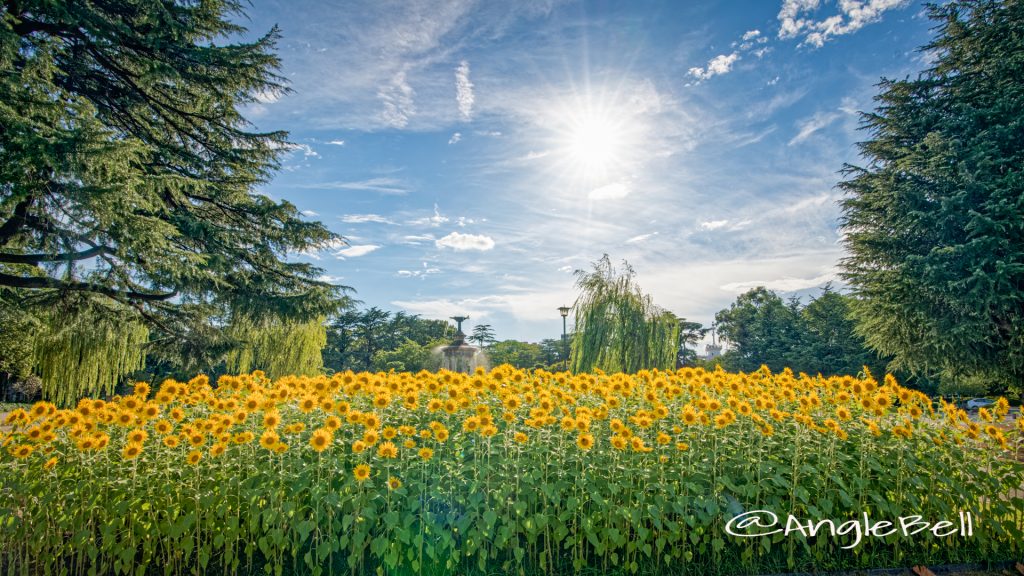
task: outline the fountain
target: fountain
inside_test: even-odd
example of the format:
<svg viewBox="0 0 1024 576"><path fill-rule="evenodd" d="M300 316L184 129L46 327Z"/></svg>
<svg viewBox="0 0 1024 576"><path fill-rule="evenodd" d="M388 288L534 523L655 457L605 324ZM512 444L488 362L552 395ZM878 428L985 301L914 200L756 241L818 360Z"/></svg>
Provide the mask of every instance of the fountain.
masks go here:
<svg viewBox="0 0 1024 576"><path fill-rule="evenodd" d="M466 336L461 327L463 321L468 320L469 316L455 316L450 318L458 323L454 339L450 345L441 348L442 358L441 368L454 372L471 373L476 369L478 365L483 365L482 355L477 347L469 345L465 341Z"/></svg>

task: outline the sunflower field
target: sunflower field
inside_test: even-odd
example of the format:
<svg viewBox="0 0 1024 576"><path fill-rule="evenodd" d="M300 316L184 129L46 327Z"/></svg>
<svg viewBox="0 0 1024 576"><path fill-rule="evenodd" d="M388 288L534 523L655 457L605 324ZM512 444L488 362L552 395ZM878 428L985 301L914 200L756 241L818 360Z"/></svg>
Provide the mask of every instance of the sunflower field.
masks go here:
<svg viewBox="0 0 1024 576"><path fill-rule="evenodd" d="M972 417L950 404L933 405L927 396L871 374L826 378L761 370L747 375L690 369L619 374L572 374L502 368L474 373L340 373L333 376L268 378L262 373L135 385L133 395L84 400L70 410L43 403L9 413L0 431L0 572L8 574L382 574L753 573L1010 559L1024 555L1024 467L1021 463L1023 418L1011 424L1005 399ZM936 521L971 512L974 526L970 537L886 536L851 545L850 536L738 538L724 531L731 518L752 509L812 519L895 518L912 514Z"/></svg>

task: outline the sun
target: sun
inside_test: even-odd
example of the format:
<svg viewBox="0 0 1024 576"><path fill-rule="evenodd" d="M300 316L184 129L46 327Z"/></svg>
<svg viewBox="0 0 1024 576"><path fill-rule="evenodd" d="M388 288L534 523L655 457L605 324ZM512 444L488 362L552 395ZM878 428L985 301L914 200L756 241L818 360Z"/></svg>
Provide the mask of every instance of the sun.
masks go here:
<svg viewBox="0 0 1024 576"><path fill-rule="evenodd" d="M626 117L609 107L575 103L575 105L562 107L556 126L554 148L557 152L559 170L573 180L592 185L615 177L627 164L632 136Z"/></svg>
<svg viewBox="0 0 1024 576"><path fill-rule="evenodd" d="M592 113L586 113L581 115L570 127L568 142L568 153L572 161L586 170L605 170L616 161L619 154L620 131L613 121L603 115Z"/></svg>

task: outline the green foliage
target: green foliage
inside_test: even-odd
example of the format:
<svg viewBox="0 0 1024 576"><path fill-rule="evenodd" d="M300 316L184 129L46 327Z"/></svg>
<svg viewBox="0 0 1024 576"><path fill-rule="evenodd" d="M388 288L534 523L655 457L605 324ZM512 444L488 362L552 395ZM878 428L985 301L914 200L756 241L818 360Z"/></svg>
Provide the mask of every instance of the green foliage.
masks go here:
<svg viewBox="0 0 1024 576"><path fill-rule="evenodd" d="M494 367L504 364L508 364L517 368L533 368L539 366L546 366L544 350L540 344L524 342L515 340L504 340L493 344L487 348L486 353L489 364Z"/></svg>
<svg viewBox="0 0 1024 576"><path fill-rule="evenodd" d="M104 309L109 303L98 303L86 298L73 303L63 303L44 314L41 319L43 327L33 340L33 359L36 372L42 380L42 393L44 398L64 407L72 405L83 396L111 394L122 377L144 367L145 348L149 335L147 327L138 320L120 320L126 317L124 311Z"/></svg>
<svg viewBox="0 0 1024 576"><path fill-rule="evenodd" d="M375 360L379 353L397 351L408 340L428 349L438 346L450 331L449 323L439 320L428 320L401 312L393 313L374 307L360 311L354 308L347 308L335 316L328 325L327 344L324 350L324 364L330 371L357 370L369 370L381 365ZM415 352L412 348L407 348L403 354Z"/></svg>
<svg viewBox="0 0 1024 576"><path fill-rule="evenodd" d="M575 372L591 371L596 368L609 372L634 373L640 369L655 368L670 369L675 367L680 334L679 319L672 314L654 305L650 296L643 293L634 281L635 273L627 263L623 263L625 270L620 274L612 265L606 253L601 259L594 263L592 272L576 270L576 286L582 291L575 304L575 333L573 337L570 365Z"/></svg>
<svg viewBox="0 0 1024 576"><path fill-rule="evenodd" d="M849 257L843 261L844 275L857 297L852 304L858 331L872 348L893 359L893 366L928 375L943 373L950 377L981 375L1019 387L1024 380L1024 190L1024 54L1024 9L1018 0L960 0L929 6L930 17L938 23L936 39L923 49L934 57L932 65L915 79L881 81L876 110L861 116L871 138L859 146L866 165L846 167L847 179L839 185L846 193L842 226Z"/></svg>
<svg viewBox="0 0 1024 576"><path fill-rule="evenodd" d="M261 93L285 91L273 49L278 36L276 29L250 42L238 42L241 4L233 0L100 2L19 1L3 3L0 20L0 285L33 296L33 303L44 310L68 294L85 293L108 302L90 310L113 314L108 324L144 321L148 326L184 339L205 335L196 325L241 309L255 317L268 313L305 322L334 310L339 289L317 280L321 271L307 264L287 262L284 256L338 240L320 223L302 221L293 205L255 193L256 186L267 181L288 146L285 132L255 133L237 110ZM55 336L40 345L66 357L75 350L52 348L72 341ZM61 319L82 326L84 319Z"/></svg>
<svg viewBox="0 0 1024 576"><path fill-rule="evenodd" d="M19 380L29 376L32 372L33 356L33 335L38 333L42 325L37 318L26 311L20 299L12 290L0 288L0 344L0 375L6 374L6 378L0 378L0 384L5 380Z"/></svg>
<svg viewBox="0 0 1024 576"><path fill-rule="evenodd" d="M278 378L287 374L314 375L321 373L323 366L322 350L326 344L326 333L325 320L321 318L303 322L276 319L272 317L256 319L246 316L238 316L226 330L241 344L225 356L226 368L229 373L244 373L262 369L270 378Z"/></svg>
<svg viewBox="0 0 1024 576"><path fill-rule="evenodd" d="M716 313L717 330L721 337L731 344L724 360L725 365L731 369L747 372L755 371L763 364L777 372L787 367L797 368L794 364L794 354L801 346L799 303L795 301L785 302L777 295L763 287L756 287L738 297L729 309Z"/></svg>
<svg viewBox="0 0 1024 576"><path fill-rule="evenodd" d="M829 375L859 373L864 365L879 373L884 372L884 364L865 344L863 339L856 333L850 310L852 299L832 290L830 286L825 286L821 294L803 307L796 299L784 302L779 296L763 287L757 287L739 296L729 309L723 310L716 315L718 333L730 343L730 349L722 356L720 363L728 369L748 372L756 370L763 364L776 372L788 367L798 372Z"/></svg>
<svg viewBox="0 0 1024 576"><path fill-rule="evenodd" d="M371 367L373 371L385 372L389 370L415 372L423 370L436 371L441 367L441 355L434 350L448 343L443 340L436 340L426 344L422 344L407 338L398 347L392 350L379 350L375 353Z"/></svg>

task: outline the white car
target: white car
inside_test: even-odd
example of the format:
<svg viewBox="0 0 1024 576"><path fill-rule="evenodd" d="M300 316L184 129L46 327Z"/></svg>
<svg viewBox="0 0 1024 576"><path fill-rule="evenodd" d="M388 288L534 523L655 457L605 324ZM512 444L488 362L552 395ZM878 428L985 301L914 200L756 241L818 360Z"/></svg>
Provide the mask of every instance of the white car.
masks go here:
<svg viewBox="0 0 1024 576"><path fill-rule="evenodd" d="M994 405L996 401L986 398L974 398L967 401L966 405L967 409L976 409L984 407L988 407Z"/></svg>

